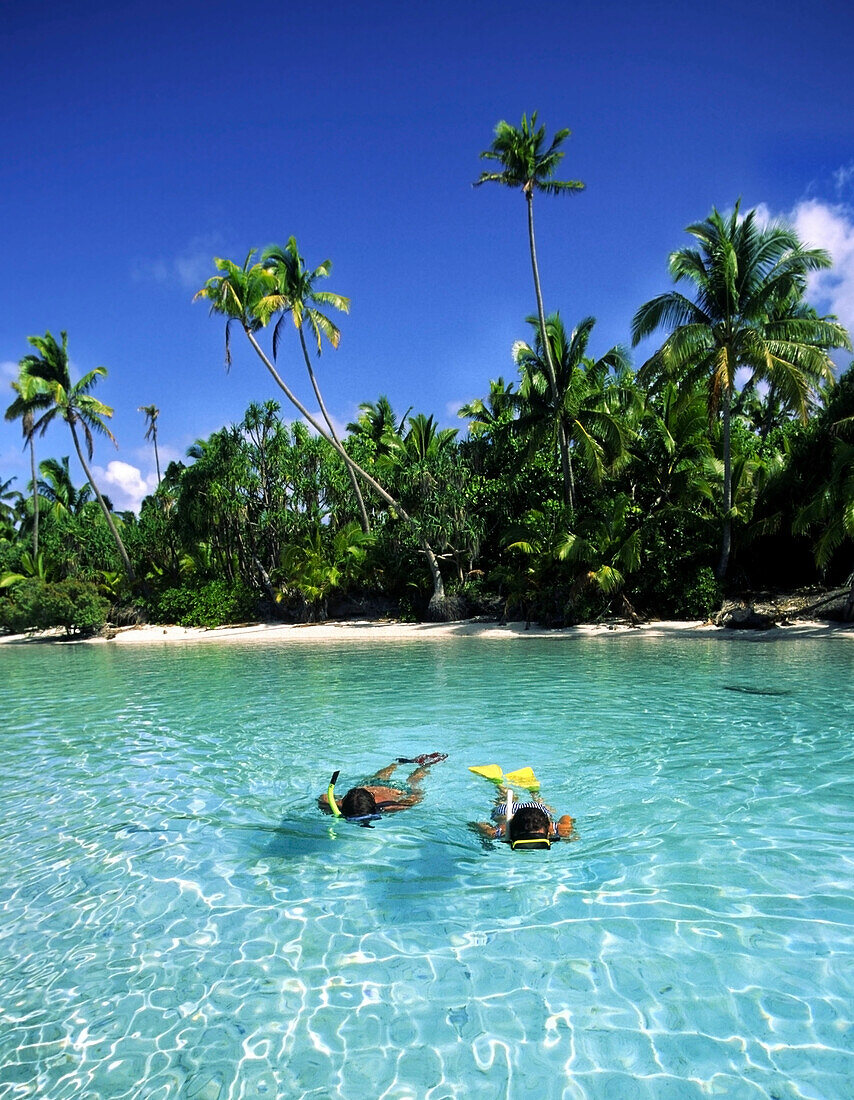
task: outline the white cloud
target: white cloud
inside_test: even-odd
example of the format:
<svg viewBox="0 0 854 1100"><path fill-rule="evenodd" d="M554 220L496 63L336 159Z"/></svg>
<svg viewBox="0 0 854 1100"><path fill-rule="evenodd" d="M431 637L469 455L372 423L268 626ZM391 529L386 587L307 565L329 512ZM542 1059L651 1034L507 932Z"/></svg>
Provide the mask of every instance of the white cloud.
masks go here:
<svg viewBox="0 0 854 1100"><path fill-rule="evenodd" d="M156 475L143 476L139 468L119 460L111 460L105 468L96 467L93 472L97 483L102 492L109 496L117 511L131 510L138 512L142 500L156 489Z"/></svg>
<svg viewBox="0 0 854 1100"><path fill-rule="evenodd" d="M821 314L835 314L848 331L854 333L854 208L844 203L836 203L811 198L802 200L790 211L782 215L774 213L764 202L755 208L758 222L763 225L782 220L792 226L806 247L824 249L831 257L834 265L829 269L812 273L808 280L808 299ZM854 181L854 165L839 169L835 176L838 189L843 182Z"/></svg>
<svg viewBox="0 0 854 1100"><path fill-rule="evenodd" d="M185 289L197 291L211 275L216 274L212 258L222 250L223 244L219 237L196 237L178 254L172 257L139 260L135 263L132 274L137 281L152 281L164 284L178 285Z"/></svg>
<svg viewBox="0 0 854 1100"><path fill-rule="evenodd" d="M797 233L806 245L826 249L833 261L833 267L825 271L815 272L810 278L810 296L819 311L833 313L849 331L854 331L854 211L845 204L831 204L812 199L799 203L790 216Z"/></svg>
<svg viewBox="0 0 854 1100"><path fill-rule="evenodd" d="M847 166L843 166L836 170L833 175L834 184L838 195L842 199L846 191L854 187L854 161Z"/></svg>
<svg viewBox="0 0 854 1100"><path fill-rule="evenodd" d="M6 360L8 361L0 361L0 377L12 380L17 378L19 373L19 364L15 362Z"/></svg>

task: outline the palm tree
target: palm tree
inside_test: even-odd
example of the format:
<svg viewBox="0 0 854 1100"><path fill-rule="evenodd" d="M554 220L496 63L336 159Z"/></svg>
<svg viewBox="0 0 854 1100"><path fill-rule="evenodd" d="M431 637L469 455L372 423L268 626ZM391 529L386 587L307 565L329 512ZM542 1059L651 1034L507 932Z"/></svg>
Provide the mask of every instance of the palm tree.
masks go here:
<svg viewBox="0 0 854 1100"><path fill-rule="evenodd" d="M145 440L151 439L153 443L155 457L158 486L161 484L161 476L157 440L157 420L161 411L153 404L138 407L138 411L143 412L146 418L146 426Z"/></svg>
<svg viewBox="0 0 854 1100"><path fill-rule="evenodd" d="M112 416L113 410L89 393L100 377L107 374L105 367L97 367L83 376L76 384L71 381L67 348L67 332L61 331L61 346L48 330L43 337L32 336L27 339L39 354L26 356L21 362L22 369L34 377L41 380L50 399L50 404L33 424L32 431L43 435L52 421L58 416L68 424L78 458L100 506L122 560L129 582L136 580L133 568L108 506L97 486L87 462L93 456L93 433L105 434L115 445L115 439L104 421ZM77 429L82 432L85 443L85 455Z"/></svg>
<svg viewBox="0 0 854 1100"><path fill-rule="evenodd" d="M283 296L274 273L261 263L252 264L253 250L248 255L242 267L227 259L216 258L214 262L220 274L210 277L193 299L203 298L211 302L211 311L226 317L226 363L231 364L230 331L233 324L239 324L254 350L283 393L315 431L329 443L344 462L349 467L385 501L386 505L408 525L413 532L428 563L434 589L430 604L430 614L443 617L448 606L437 558L420 527L395 498L352 458L337 439L309 411L283 379L258 342L256 334L267 325L274 315L287 309L287 301Z"/></svg>
<svg viewBox="0 0 854 1100"><path fill-rule="evenodd" d="M380 457L388 454L399 447L411 408L398 419L386 395L381 395L375 403L363 402L359 405L360 413L357 420L347 425L347 431L362 440L369 442L374 455Z"/></svg>
<svg viewBox="0 0 854 1100"><path fill-rule="evenodd" d="M547 149L545 145L545 126L537 127L537 112L533 112L529 121L523 113L520 128L515 127L503 120L496 125L494 139L490 148L480 154L482 159L497 161L501 166L501 171L484 171L473 186L478 186L487 182L495 182L511 188L521 188L526 200L529 245L542 343L546 350L546 371L554 395L555 385L555 369L546 337L546 322L537 259L533 214L533 199L535 190L551 194L582 191L585 185L579 181L562 181L554 179L554 173L565 154L559 148L572 131L566 129L558 130Z"/></svg>
<svg viewBox="0 0 854 1100"><path fill-rule="evenodd" d="M424 462L433 457L441 456L449 451L458 433L458 429L454 428L439 429L434 417L419 413L408 418L409 429L403 440L403 445L407 454L417 462Z"/></svg>
<svg viewBox="0 0 854 1100"><path fill-rule="evenodd" d="M715 458L708 430L707 402L699 391L681 389L672 381L664 386L654 402L650 402L644 412L638 432L636 464L641 467L643 507L649 520L681 514L700 515L713 498L713 487L720 475L720 463Z"/></svg>
<svg viewBox="0 0 854 1100"><path fill-rule="evenodd" d="M329 594L335 590L346 590L347 586L359 577L365 563L368 548L373 544L373 537L362 531L358 523L352 522L340 528L332 535L324 525L319 525L286 548L282 555L279 579L285 586L277 598L279 602L289 594L297 595L303 603L303 618L308 621L318 621L327 618L327 603Z"/></svg>
<svg viewBox="0 0 854 1100"><path fill-rule="evenodd" d="M38 482L38 495L50 505L49 514L56 518L64 516L78 516L93 496L91 485L87 484L78 489L74 486L70 473L68 456L63 456L60 462L52 457L42 461L39 466L41 477Z"/></svg>
<svg viewBox="0 0 854 1100"><path fill-rule="evenodd" d="M458 416L469 420L468 430L471 437L476 438L495 429L509 420L515 409L516 396L514 392L514 383L506 383L502 375L496 380L490 380L490 390L487 399L476 398L462 406L458 411Z"/></svg>
<svg viewBox="0 0 854 1100"><path fill-rule="evenodd" d="M341 335L337 326L318 306L330 307L349 314L350 299L334 292L317 290L314 285L318 279L329 277L332 265L328 258L313 271L308 270L299 251L295 238L291 236L284 247L270 246L262 252L262 263L275 274L279 292L284 300L284 311L273 331L273 359L277 360L281 326L289 313L297 332L307 370L322 416L333 439L340 444L335 428L326 408L309 356L303 325L307 325L316 341L318 358L322 351L322 336L337 350ZM370 524L368 515L355 473L349 465L346 466L358 507L363 531L370 534Z"/></svg>
<svg viewBox="0 0 854 1100"><path fill-rule="evenodd" d="M26 359L19 363L19 377L10 384L17 395L5 412L5 419L11 421L17 419L21 420L24 440L29 449L33 492L33 558L38 557L39 526L39 501L33 427L36 411L47 408L50 402L50 397L42 380L32 376L25 368Z"/></svg>
<svg viewBox="0 0 854 1100"><path fill-rule="evenodd" d="M680 249L670 255L669 265L673 279L694 284L695 300L673 290L648 301L636 312L632 327L634 345L662 326L671 330L662 348L640 369L639 380L659 385L669 378L692 387L705 379L710 417L721 416L723 459L723 530L717 577L726 576L732 541L732 483L731 420L737 370L748 367L756 378L771 382L784 401L806 419L810 389L816 380L833 378L828 348L852 347L847 332L834 320L814 317L795 308L802 298L808 273L831 266L830 256L821 249L806 249L792 229L778 222L760 226L754 210L741 218L738 203L727 218L714 209L706 220L686 228L700 246Z"/></svg>
<svg viewBox="0 0 854 1100"><path fill-rule="evenodd" d="M835 553L846 540L854 541L854 443L839 437L834 440L829 474L818 489L797 512L793 526L795 533L804 533L816 529L817 533L813 546L816 565L823 570L829 565ZM848 621L854 616L854 572L849 579L850 589L843 616ZM848 418L847 425L852 426L852 419ZM839 421L837 429L844 423Z"/></svg>
<svg viewBox="0 0 854 1100"><path fill-rule="evenodd" d="M20 492L11 488L12 482L17 479L13 477L4 481L0 481L0 530L5 533L1 536L6 538L5 531L9 532L10 539L14 531L14 523L17 513L17 506L22 498Z"/></svg>
<svg viewBox="0 0 854 1100"><path fill-rule="evenodd" d="M558 312L546 319L548 355L544 356L538 318L526 318L536 334L533 347L521 341L514 344L513 355L522 376L517 405L521 411L516 426L521 433L530 435L535 444L546 436L557 442L564 485L564 503L572 510L575 506L575 482L570 445L574 446L596 483L600 483L606 466L625 454L626 433L618 411L611 408L605 398L609 372L620 374L628 370L628 358L622 347L614 346L596 361L585 355L595 321L593 317L585 317L568 336ZM554 366L554 385L548 384L547 365L549 358Z"/></svg>

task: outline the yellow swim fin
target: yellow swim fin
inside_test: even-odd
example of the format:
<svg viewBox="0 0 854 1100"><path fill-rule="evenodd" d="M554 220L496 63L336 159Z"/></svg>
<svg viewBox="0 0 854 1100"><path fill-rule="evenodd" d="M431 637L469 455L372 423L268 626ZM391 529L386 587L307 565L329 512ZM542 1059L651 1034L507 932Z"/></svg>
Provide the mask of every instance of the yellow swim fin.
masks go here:
<svg viewBox="0 0 854 1100"><path fill-rule="evenodd" d="M502 782L503 774L502 769L497 765L486 765L484 766L470 766L469 770L488 779L498 783Z"/></svg>
<svg viewBox="0 0 854 1100"><path fill-rule="evenodd" d="M515 787L519 787L532 791L539 789L540 784L531 767L524 767L513 772L503 774L504 782Z"/></svg>

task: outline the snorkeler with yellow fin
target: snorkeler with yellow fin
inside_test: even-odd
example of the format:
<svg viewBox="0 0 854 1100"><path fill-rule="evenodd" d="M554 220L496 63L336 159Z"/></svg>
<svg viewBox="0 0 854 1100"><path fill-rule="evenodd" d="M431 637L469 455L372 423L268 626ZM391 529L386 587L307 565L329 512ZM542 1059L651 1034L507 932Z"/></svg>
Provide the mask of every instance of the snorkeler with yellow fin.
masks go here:
<svg viewBox="0 0 854 1100"><path fill-rule="evenodd" d="M505 774L500 767L494 764L482 766L470 766L469 770L503 786L520 787L532 792L539 789L540 784L531 767L527 766Z"/></svg>
<svg viewBox="0 0 854 1100"><path fill-rule="evenodd" d="M525 767L506 773L498 765L470 766L469 770L488 779L499 787L492 814L493 824L482 822L475 823L479 832L492 839L506 839L510 844L512 850L537 849L549 849L553 841L570 838L573 828L573 819L567 814L556 820L552 810L538 795L540 784L531 767ZM534 796L530 801L517 802L514 798L513 787L524 789Z"/></svg>

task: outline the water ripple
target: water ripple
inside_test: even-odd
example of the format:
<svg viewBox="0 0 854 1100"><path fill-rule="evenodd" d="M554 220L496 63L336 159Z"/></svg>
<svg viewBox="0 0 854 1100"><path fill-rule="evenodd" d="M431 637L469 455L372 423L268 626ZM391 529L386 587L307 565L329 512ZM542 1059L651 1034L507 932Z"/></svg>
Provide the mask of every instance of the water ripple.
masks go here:
<svg viewBox="0 0 854 1100"><path fill-rule="evenodd" d="M229 1100L233 1097L419 1098L479 1097L674 1100L708 1097L842 1100L854 1076L854 966L852 705L837 689L852 678L851 648L829 642L752 645L617 641L490 648L462 639L443 644L283 650L207 646L131 653L87 646L0 651L0 707L8 716L0 802L0 1097ZM524 858L474 836L466 823L488 815L491 789L465 766L534 764L548 798L578 818L578 841ZM319 815L313 801L335 766L352 782L389 758L434 748L452 754L431 776L423 805L372 830L355 829Z"/></svg>

